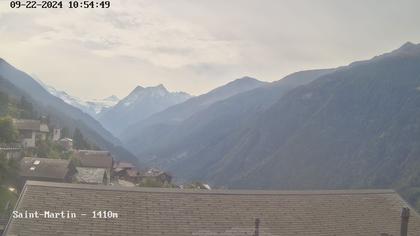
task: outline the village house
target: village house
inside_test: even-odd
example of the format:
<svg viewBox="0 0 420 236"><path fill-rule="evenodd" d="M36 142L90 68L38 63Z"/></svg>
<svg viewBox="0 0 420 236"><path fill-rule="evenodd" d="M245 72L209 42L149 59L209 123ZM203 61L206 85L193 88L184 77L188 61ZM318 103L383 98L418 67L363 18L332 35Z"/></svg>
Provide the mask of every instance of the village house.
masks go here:
<svg viewBox="0 0 420 236"><path fill-rule="evenodd" d="M88 150L75 150L73 154L75 162L76 167L88 168L95 169L100 169L104 170L106 177L106 179L105 184L106 184L110 183L111 171L112 171L113 163L113 158L110 152L106 151ZM88 172L83 172L86 173L90 173ZM99 172L94 172L97 173Z"/></svg>
<svg viewBox="0 0 420 236"><path fill-rule="evenodd" d="M163 171L156 168L150 168L143 174L143 178L148 179L146 178L153 179L162 183L171 183L172 179L172 176L166 172Z"/></svg>
<svg viewBox="0 0 420 236"><path fill-rule="evenodd" d="M145 171L140 171L137 167L130 163L124 162L117 162L114 164L113 175L114 179L118 180L122 180L130 182L134 184L138 184L149 180L163 184L169 184L172 180L172 176L167 173L156 168L151 168Z"/></svg>
<svg viewBox="0 0 420 236"><path fill-rule="evenodd" d="M48 136L49 132L49 130L48 125L44 122L40 120L28 120L14 119L13 122L19 132L19 138L24 148L32 148L36 146L36 141L39 140L46 140Z"/></svg>
<svg viewBox="0 0 420 236"><path fill-rule="evenodd" d="M115 163L114 161L113 169L114 173L119 173L120 171L132 169L136 169L136 166L131 163L127 162L120 161L116 161Z"/></svg>
<svg viewBox="0 0 420 236"><path fill-rule="evenodd" d="M19 176L19 189L23 189L22 188L26 181L31 180L45 181L56 182L72 182L74 176L76 172L76 170L69 160L52 159L44 158L29 157L25 157L20 161Z"/></svg>
<svg viewBox="0 0 420 236"><path fill-rule="evenodd" d="M149 188L133 188L97 185L82 185L29 181L22 192L16 207L16 212L47 210L55 212L70 211L80 214L91 214L95 211L101 211L102 217L79 217L69 220L21 219L12 218L5 230L5 236L20 235L93 235L97 236L114 235L133 235L152 236L157 235L180 236L221 236L225 235L234 236L318 236L322 235L329 236L381 236L385 235L402 236L420 236L420 216L393 190L358 190L298 191L215 190L196 190Z"/></svg>
<svg viewBox="0 0 420 236"><path fill-rule="evenodd" d="M136 166L131 163L127 162L117 161L118 162L114 162L114 164L112 174L112 178L115 180L125 180L133 183L138 181L138 177L140 174Z"/></svg>

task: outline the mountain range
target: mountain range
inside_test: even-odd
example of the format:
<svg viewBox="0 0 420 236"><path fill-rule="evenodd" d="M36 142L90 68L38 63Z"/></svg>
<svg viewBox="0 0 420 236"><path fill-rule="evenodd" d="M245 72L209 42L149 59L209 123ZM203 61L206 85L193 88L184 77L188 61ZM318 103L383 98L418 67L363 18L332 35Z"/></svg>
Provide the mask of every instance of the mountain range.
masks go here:
<svg viewBox="0 0 420 236"><path fill-rule="evenodd" d="M208 164L203 153L212 149L215 144L225 141L225 138L231 135L257 118L261 113L270 107L287 92L299 86L309 83L321 76L331 72L336 69L326 69L324 70L314 70L298 72L290 75L281 80L271 83L262 82L252 78L246 77L236 80L200 96L156 114L138 124L127 129L122 138L123 143L143 161L178 173L176 165L184 165L188 170L181 169L178 178L190 179L197 176L192 172L201 172ZM221 93L225 96L217 96ZM215 157L210 158L214 161Z"/></svg>
<svg viewBox="0 0 420 236"><path fill-rule="evenodd" d="M49 85L44 84L40 79L36 81L45 88L49 93L62 100L66 103L88 114L97 120L108 130L113 134L117 136L131 125L141 121L146 118L169 107L185 101L192 97L192 96L184 92L170 92L161 84L154 87L146 87L138 86L127 96L123 99L119 99L116 95L112 95L103 99L84 100L69 94L64 91L60 91Z"/></svg>
<svg viewBox="0 0 420 236"><path fill-rule="evenodd" d="M238 94L263 86L267 84L256 79L248 77L244 77L219 87L205 94L193 98L155 114L142 121L130 126L124 131L120 137L128 148L138 154L141 159L146 159L142 152L151 148L159 149L162 146L166 146L167 144L166 140L173 138L173 139L182 140L182 133L191 131L193 127L187 127L181 132L177 132L177 127L181 126L183 123L195 114L201 111L208 109L213 104ZM194 125L203 125L202 121Z"/></svg>
<svg viewBox="0 0 420 236"><path fill-rule="evenodd" d="M193 109L194 105L188 105L192 99L155 114L141 123L130 127L121 138L124 144L143 161L169 170L182 180L202 180L217 186L233 188L293 189L380 188L396 188L413 203L420 204L420 102L420 45L406 43L400 48L368 60L355 62L338 68L298 72L273 83L263 85L214 102L202 109Z"/></svg>

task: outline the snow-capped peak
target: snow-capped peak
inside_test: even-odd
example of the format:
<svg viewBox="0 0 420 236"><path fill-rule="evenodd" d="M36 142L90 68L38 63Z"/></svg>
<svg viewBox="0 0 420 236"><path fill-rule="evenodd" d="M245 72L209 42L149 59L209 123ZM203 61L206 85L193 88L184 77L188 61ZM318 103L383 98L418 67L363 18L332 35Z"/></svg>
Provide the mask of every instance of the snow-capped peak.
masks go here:
<svg viewBox="0 0 420 236"><path fill-rule="evenodd" d="M105 108L109 108L117 104L120 100L117 96L113 95L108 97L107 97L103 99L94 99L90 101L87 102L89 103L93 103L102 104Z"/></svg>
<svg viewBox="0 0 420 236"><path fill-rule="evenodd" d="M184 102L191 97L189 94L181 92L170 92L161 84L151 87L146 87L138 86L130 92L130 94L113 107L103 112L98 116L98 120L109 130L117 134L117 135L131 125L144 119L171 106Z"/></svg>
<svg viewBox="0 0 420 236"><path fill-rule="evenodd" d="M37 81L51 94L59 98L68 104L73 106L87 113L96 118L99 113L112 107L116 105L120 100L117 96L113 95L103 99L83 100L77 97L70 95L64 91L60 91L51 86L46 84L39 80Z"/></svg>

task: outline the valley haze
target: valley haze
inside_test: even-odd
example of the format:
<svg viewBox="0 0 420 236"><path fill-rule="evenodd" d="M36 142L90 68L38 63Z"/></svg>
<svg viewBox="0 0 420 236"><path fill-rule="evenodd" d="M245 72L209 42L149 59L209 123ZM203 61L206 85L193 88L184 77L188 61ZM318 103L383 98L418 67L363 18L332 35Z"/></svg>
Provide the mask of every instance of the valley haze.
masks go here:
<svg viewBox="0 0 420 236"><path fill-rule="evenodd" d="M0 236L29 235L117 235L296 236L340 235L345 236L420 236L420 1L416 0L228 0L174 0L36 1L0 0Z"/></svg>

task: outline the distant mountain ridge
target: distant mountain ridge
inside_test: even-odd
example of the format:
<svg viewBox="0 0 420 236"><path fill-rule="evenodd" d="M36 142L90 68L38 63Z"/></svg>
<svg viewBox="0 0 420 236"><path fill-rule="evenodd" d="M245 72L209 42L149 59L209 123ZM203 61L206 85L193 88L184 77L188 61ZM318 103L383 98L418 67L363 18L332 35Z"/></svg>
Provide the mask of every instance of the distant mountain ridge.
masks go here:
<svg viewBox="0 0 420 236"><path fill-rule="evenodd" d="M150 149L154 143L158 144L155 139L160 139L170 134L175 127L195 114L207 108L213 104L238 94L269 84L250 77L244 77L219 87L205 94L189 99L182 103L170 107L149 117L142 121L130 126L124 131L120 137L123 139L126 146L138 154L145 150Z"/></svg>
<svg viewBox="0 0 420 236"><path fill-rule="evenodd" d="M298 72L288 76L281 80L271 83L263 83L258 87L250 89L214 103L197 111L185 119L178 122L167 121L167 123L157 122L165 114L157 114L152 117L156 123L148 122L143 122L144 128L135 135L129 136L129 130L125 134L128 136L122 138L123 142L143 161L165 168L176 170L177 163L182 163L189 170L179 174L180 178L189 179L188 174L195 171L200 172L202 168L207 165L202 156L202 152L208 149L212 149L212 146L219 142L224 142L224 139L234 133L249 122L255 119L262 112L271 106L287 92L297 87L311 82L321 76L334 71L336 69L326 69L324 70L314 70ZM168 117L174 117L171 113ZM137 130L130 128L133 132ZM174 109L174 107L167 110Z"/></svg>
<svg viewBox="0 0 420 236"><path fill-rule="evenodd" d="M133 124L139 122L153 114L163 110L169 107L185 101L192 96L184 92L170 92L161 84L154 87L146 87L138 86L126 97L113 106L97 115L98 120L109 130L116 135L120 134L122 132L128 127Z"/></svg>

